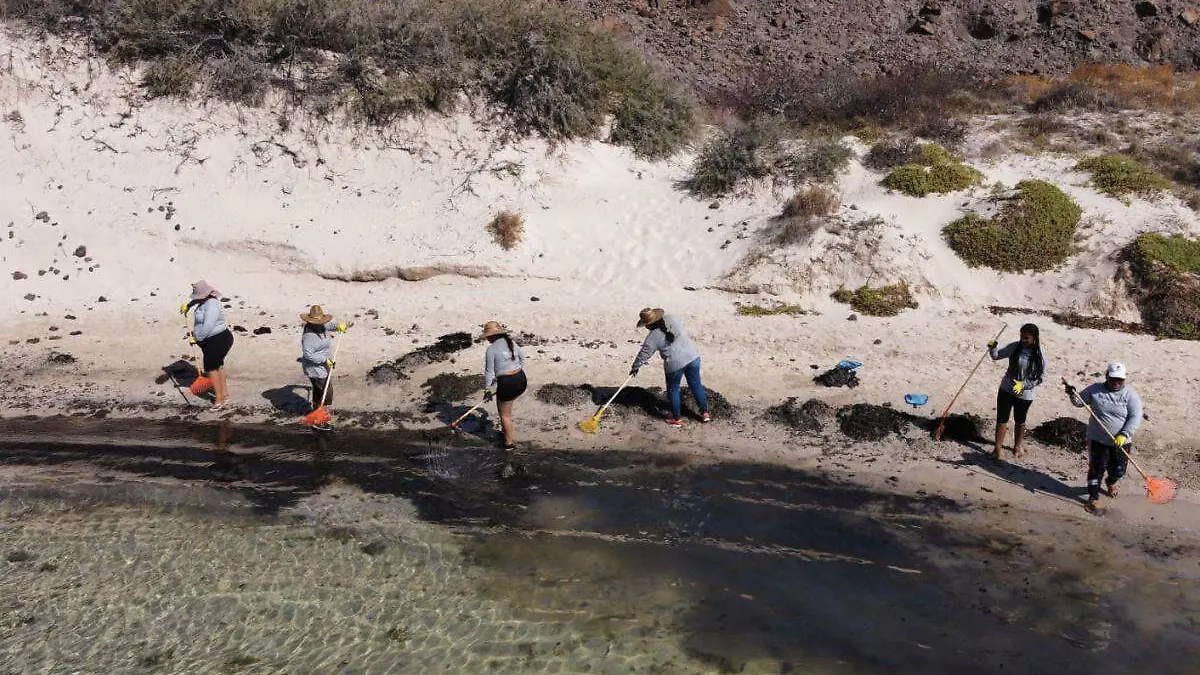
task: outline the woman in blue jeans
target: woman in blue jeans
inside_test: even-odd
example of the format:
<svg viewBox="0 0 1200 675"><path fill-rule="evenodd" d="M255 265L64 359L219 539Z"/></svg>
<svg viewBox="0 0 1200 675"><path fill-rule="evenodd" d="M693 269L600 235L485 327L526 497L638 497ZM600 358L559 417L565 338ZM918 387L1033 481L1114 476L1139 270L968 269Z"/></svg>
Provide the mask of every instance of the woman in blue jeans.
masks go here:
<svg viewBox="0 0 1200 675"><path fill-rule="evenodd" d="M646 308L640 311L638 326L649 331L630 371L630 375L636 375L641 368L646 365L656 352L662 356L665 371L667 396L672 415L665 422L674 427L682 427L680 380L686 378L689 388L696 400L700 410L702 422L707 423L711 421L705 389L700 378L700 354L677 319L668 315L660 308Z"/></svg>

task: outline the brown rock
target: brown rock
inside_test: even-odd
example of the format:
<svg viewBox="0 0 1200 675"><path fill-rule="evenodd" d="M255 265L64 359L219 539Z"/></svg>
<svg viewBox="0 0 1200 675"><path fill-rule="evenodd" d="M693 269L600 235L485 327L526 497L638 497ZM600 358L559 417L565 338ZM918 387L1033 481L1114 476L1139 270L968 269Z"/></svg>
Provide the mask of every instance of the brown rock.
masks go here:
<svg viewBox="0 0 1200 675"><path fill-rule="evenodd" d="M1082 29L1075 32L1078 39L1088 42L1096 42L1098 38L1098 34L1094 31L1089 29Z"/></svg>
<svg viewBox="0 0 1200 675"><path fill-rule="evenodd" d="M1200 21L1200 12L1192 8L1187 8L1179 12L1178 18L1181 22L1190 27L1197 25Z"/></svg>
<svg viewBox="0 0 1200 675"><path fill-rule="evenodd" d="M922 19L915 22L908 32L914 34L930 36L936 35L937 31L937 26L931 21L926 19Z"/></svg>
<svg viewBox="0 0 1200 675"><path fill-rule="evenodd" d="M1160 12L1160 3L1156 0L1142 0L1135 3L1134 7L1136 15L1140 18L1148 18L1157 16Z"/></svg>
<svg viewBox="0 0 1200 675"><path fill-rule="evenodd" d="M22 280L28 278L26 274L22 272L18 271L14 271L12 274L12 280Z"/></svg>

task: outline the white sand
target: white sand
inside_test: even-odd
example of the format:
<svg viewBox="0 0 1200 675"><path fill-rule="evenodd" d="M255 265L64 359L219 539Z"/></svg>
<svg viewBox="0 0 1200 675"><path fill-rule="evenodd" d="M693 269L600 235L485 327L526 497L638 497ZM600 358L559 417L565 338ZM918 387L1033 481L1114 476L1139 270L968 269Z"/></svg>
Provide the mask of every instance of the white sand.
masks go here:
<svg viewBox="0 0 1200 675"><path fill-rule="evenodd" d="M857 162L839 184L844 204L835 229L750 266L743 264L787 196L765 190L712 207L676 187L688 174L688 155L653 165L600 142L550 148L540 141L497 150L491 133L462 117L407 123L384 134L289 116L290 130L279 129L280 107L258 109L145 100L133 71L114 71L78 44L0 35L0 255L5 413L69 411L87 404L174 404L180 395L154 381L163 366L187 352L178 307L193 281L204 277L232 299L231 324L271 327L270 335L239 334L228 365L238 419L264 419L271 408L259 392L304 381L298 366L299 313L319 302L340 318L358 316L339 361L338 406L362 410L419 410L420 382L439 371L480 371L481 346L394 387L367 387L362 376L371 367L454 330L471 330L492 317L552 341L530 350L531 391L548 382L614 385L623 380L643 333L633 326L641 306L661 306L682 317L704 354L704 382L744 409L742 424L673 430L644 420L612 420L602 438L583 437L573 424L591 410L564 410L524 399L519 410L522 439L583 448L627 444L745 459L816 463L822 450L753 419L756 412L789 396L900 405L908 391L930 394L929 413L940 411L1003 321L1009 340L1026 319L1039 322L1051 370L1030 422L1075 414L1054 386L1061 374L1083 384L1110 359L1125 361L1151 416L1138 440L1157 466L1194 473L1199 442L1192 424L1200 367L1198 344L1059 326L1044 317L990 316L987 304L1138 317L1116 281L1115 253L1141 231L1200 233L1200 219L1173 198L1124 204L1085 187L1086 176L1069 171L1075 158L1012 156L980 167L989 184L1037 177L1057 182L1085 208L1078 253L1060 271L1016 275L969 268L944 245L939 229L968 208L987 208L989 188L923 200L890 193ZM922 307L895 318L846 320L851 310L828 299L831 289L908 280ZM948 493L975 491L970 478L933 460L960 452L920 440L900 454L916 473L901 486L935 484ZM715 289L757 286L820 313L799 317L737 317L734 303L774 300ZM349 283L322 278L420 265L491 276ZM1002 365L988 363L971 383L955 409L990 417ZM484 225L501 208L526 216L525 242L509 253L492 243ZM810 378L844 357L863 361L861 388L821 389ZM1079 457L1033 447L1030 462L1080 484ZM895 463L874 470L856 454L847 466L868 476L893 474ZM79 360L68 367L45 364L51 350L67 351ZM661 387L656 372L646 372L637 383ZM1021 489L997 497L1038 502ZM856 230L854 223L877 216L881 223ZM1075 508L1046 498L1044 508Z"/></svg>

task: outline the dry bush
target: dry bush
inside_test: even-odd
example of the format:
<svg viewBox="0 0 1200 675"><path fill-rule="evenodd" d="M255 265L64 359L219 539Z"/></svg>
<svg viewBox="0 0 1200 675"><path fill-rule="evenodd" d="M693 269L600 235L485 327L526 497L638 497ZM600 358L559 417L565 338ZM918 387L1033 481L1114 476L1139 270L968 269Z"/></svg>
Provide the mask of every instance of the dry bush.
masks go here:
<svg viewBox="0 0 1200 675"><path fill-rule="evenodd" d="M101 52L119 62L148 62L146 88L155 96L190 91L181 59L196 66L202 79L212 79L211 93L230 100L257 103L271 86L286 90L294 100L324 111L343 104L369 122L385 124L402 115L443 109L461 95L481 98L508 132L517 137L537 135L557 141L598 136L609 118L614 122L609 140L650 158L667 156L687 143L694 128L696 105L688 93L650 68L643 57L606 31L591 29L569 11L549 3L523 3L510 0L395 0L380 3L373 0L3 0L7 17L61 32L82 32ZM346 59L343 68L329 69L331 57Z"/></svg>
<svg viewBox="0 0 1200 675"><path fill-rule="evenodd" d="M487 229L492 236L495 243L505 250L511 250L520 244L523 238L524 230L524 219L522 215L507 210L499 212L489 223Z"/></svg>
<svg viewBox="0 0 1200 675"><path fill-rule="evenodd" d="M1075 110L1151 109L1158 110L1193 110L1200 106L1200 73L1176 73L1169 65L1137 66L1115 63L1093 63L1077 66L1065 79L1026 75L1007 78L1001 87L1027 104L1033 112L1061 112Z"/></svg>
<svg viewBox="0 0 1200 675"><path fill-rule="evenodd" d="M1020 121L1019 126L1022 132L1029 138L1038 138L1061 133L1071 128L1070 124L1060 115L1044 113L1039 113L1026 118Z"/></svg>
<svg viewBox="0 0 1200 675"><path fill-rule="evenodd" d="M828 188L820 186L812 186L797 191L785 204L781 216L783 218L804 218L825 217L836 213L841 204L840 196Z"/></svg>
<svg viewBox="0 0 1200 675"><path fill-rule="evenodd" d="M916 163L921 157L921 145L914 139L906 137L894 137L883 139L875 143L866 154L863 159L863 164L868 168L876 170L888 170L905 164Z"/></svg>

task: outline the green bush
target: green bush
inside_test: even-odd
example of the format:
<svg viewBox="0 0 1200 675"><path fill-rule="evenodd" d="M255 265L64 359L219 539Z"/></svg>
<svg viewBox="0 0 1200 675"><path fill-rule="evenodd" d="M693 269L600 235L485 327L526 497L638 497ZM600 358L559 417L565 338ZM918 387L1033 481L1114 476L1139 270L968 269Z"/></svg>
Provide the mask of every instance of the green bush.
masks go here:
<svg viewBox="0 0 1200 675"><path fill-rule="evenodd" d="M1200 340L1200 240L1177 235L1142 234L1130 245L1128 252L1132 270L1137 284L1135 295L1144 325L1160 337L1194 340Z"/></svg>
<svg viewBox="0 0 1200 675"><path fill-rule="evenodd" d="M781 131L776 125L760 122L754 122L710 141L697 156L692 167L692 177L685 182L687 189L695 195L703 197L718 197L729 193L751 181L769 177L775 172L781 141Z"/></svg>
<svg viewBox="0 0 1200 675"><path fill-rule="evenodd" d="M801 306L792 304L780 303L768 306L760 305L737 305L737 314L740 316L774 316L778 315L797 316L803 315L807 313Z"/></svg>
<svg viewBox="0 0 1200 675"><path fill-rule="evenodd" d="M810 139L803 143L802 147L789 153L781 161L784 166L784 172L793 183L801 183L808 180L812 180L825 182L834 180L838 174L846 168L854 154L853 150L839 139L817 137Z"/></svg>
<svg viewBox="0 0 1200 675"><path fill-rule="evenodd" d="M526 3L515 0L392 0L6 0L8 16L57 31L78 30L117 62L148 62L145 84L151 95L177 95L190 89L182 63L195 64L197 78L214 81L206 91L225 99L257 104L271 86L285 90L294 100L324 111L343 101L367 123L386 124L400 116L446 110L463 94L483 99L508 132L517 137L539 135L556 141L597 137L607 121L612 120L611 142L629 147L638 155L652 158L670 155L688 142L695 125L695 103L689 95L648 66L641 55L609 33L591 29L574 14L548 3ZM330 55L344 57L343 68L329 69Z"/></svg>
<svg viewBox="0 0 1200 675"><path fill-rule="evenodd" d="M1057 187L1044 181L1026 180L1018 184L1015 195L1004 200L997 214L990 219L972 213L947 225L943 230L949 246L971 266L987 266L998 270L1016 272L1028 270L1046 271L1063 262L1070 255L1074 237L1083 209Z"/></svg>
<svg viewBox="0 0 1200 675"><path fill-rule="evenodd" d="M1134 159L1118 154L1107 154L1084 160L1078 163L1074 169L1092 173L1091 184L1099 190L1113 197L1119 198L1130 194L1149 195L1169 187L1170 183L1162 176Z"/></svg>
<svg viewBox="0 0 1200 675"><path fill-rule="evenodd" d="M937 144L921 144L916 153L916 158L914 162L897 167L884 178L883 183L886 187L917 197L923 197L929 194L943 194L965 189L982 181L982 174L953 157L946 149Z"/></svg>
<svg viewBox="0 0 1200 675"><path fill-rule="evenodd" d="M850 304L852 308L861 313L873 316L895 316L905 309L918 307L918 303L913 298L906 282L879 287L872 287L866 284L853 291L844 288L840 288L831 294L831 298L839 302Z"/></svg>
<svg viewBox="0 0 1200 675"><path fill-rule="evenodd" d="M148 64L143 70L141 82L149 97L186 97L192 89L199 75L199 69L197 65L185 57L172 56Z"/></svg>

